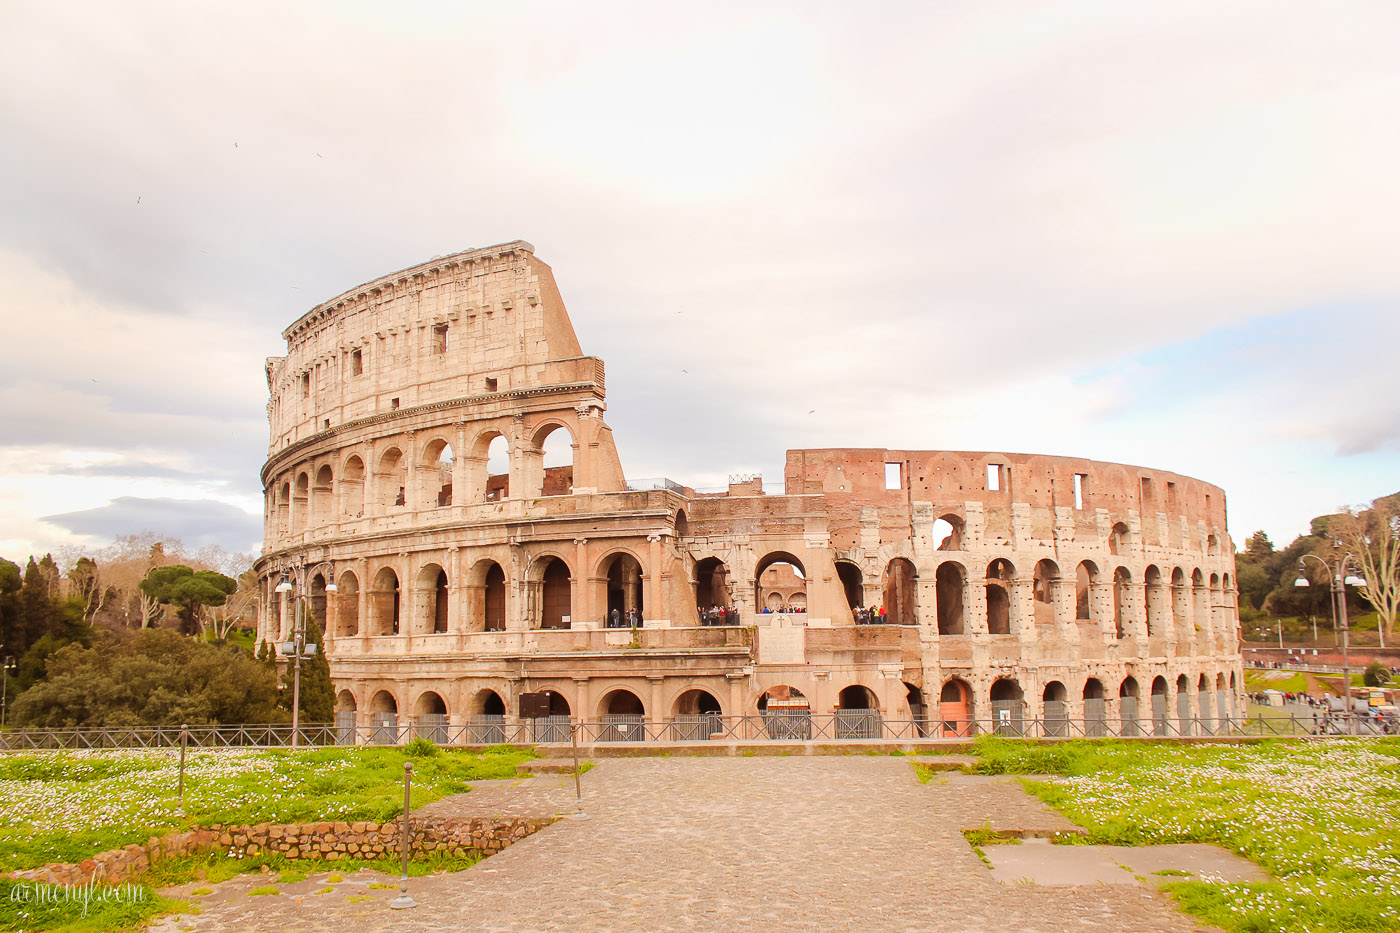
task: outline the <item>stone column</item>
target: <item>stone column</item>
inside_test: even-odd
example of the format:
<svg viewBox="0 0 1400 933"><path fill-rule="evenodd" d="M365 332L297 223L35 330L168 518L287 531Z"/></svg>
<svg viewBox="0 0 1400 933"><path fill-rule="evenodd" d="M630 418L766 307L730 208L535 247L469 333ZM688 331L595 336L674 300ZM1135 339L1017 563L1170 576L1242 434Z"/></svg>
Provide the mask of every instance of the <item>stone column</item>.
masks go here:
<svg viewBox="0 0 1400 933"><path fill-rule="evenodd" d="M575 687L575 696L572 717L579 722L597 719L593 714L590 691L590 677L581 675L572 677Z"/></svg>
<svg viewBox="0 0 1400 933"><path fill-rule="evenodd" d="M989 633L985 588L986 580L976 579L969 573L965 575L963 606L963 628L965 633L977 635L985 635Z"/></svg>
<svg viewBox="0 0 1400 933"><path fill-rule="evenodd" d="M726 717L735 718L745 716L748 712L745 707L743 692L744 682L746 675L741 672L732 672L725 675L728 682L729 690L728 702L725 706L723 712Z"/></svg>
<svg viewBox="0 0 1400 933"><path fill-rule="evenodd" d="M661 583L662 578L661 569L663 554L660 534L650 534L646 537L649 544L648 562L649 566L645 576L647 587L644 609L646 616L656 620L669 619L670 613L666 605L664 593Z"/></svg>
<svg viewBox="0 0 1400 933"><path fill-rule="evenodd" d="M578 537L573 539L575 550L572 576L579 582L571 599L571 613L590 627L600 627L601 611L596 604L597 582L589 566L588 538Z"/></svg>
<svg viewBox="0 0 1400 933"><path fill-rule="evenodd" d="M1105 643L1113 643L1118 639L1114 619L1113 582L1090 582L1090 612L1092 620L1098 624Z"/></svg>
<svg viewBox="0 0 1400 933"><path fill-rule="evenodd" d="M647 678L650 685L649 699L647 705L647 720L654 735L661 735L664 724L671 718L663 708L664 698L663 690L665 678L661 675L649 675Z"/></svg>
<svg viewBox="0 0 1400 933"><path fill-rule="evenodd" d="M1035 622L1033 580L1025 577L1016 577L1009 586L1011 631L1019 636L1021 643L1028 644L1036 642L1038 635Z"/></svg>

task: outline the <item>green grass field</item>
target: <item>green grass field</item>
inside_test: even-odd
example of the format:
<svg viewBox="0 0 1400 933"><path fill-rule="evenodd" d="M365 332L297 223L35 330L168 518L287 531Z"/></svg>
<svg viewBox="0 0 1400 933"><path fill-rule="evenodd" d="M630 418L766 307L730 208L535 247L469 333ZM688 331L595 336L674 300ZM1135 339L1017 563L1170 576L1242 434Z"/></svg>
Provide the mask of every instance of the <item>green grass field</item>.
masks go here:
<svg viewBox="0 0 1400 933"><path fill-rule="evenodd" d="M1320 743L1272 741L1249 745L1183 746L1168 744L1076 741L1040 745L985 737L978 742L982 773L1056 774L1050 782L1027 782L1028 790L1088 829L1087 843L1133 845L1184 842L1215 842L1258 863L1276 878L1266 884L1233 884L1193 881L1174 883L1168 888L1186 910L1227 930L1248 933L1288 931L1396 931L1400 923L1400 738L1337 740Z"/></svg>

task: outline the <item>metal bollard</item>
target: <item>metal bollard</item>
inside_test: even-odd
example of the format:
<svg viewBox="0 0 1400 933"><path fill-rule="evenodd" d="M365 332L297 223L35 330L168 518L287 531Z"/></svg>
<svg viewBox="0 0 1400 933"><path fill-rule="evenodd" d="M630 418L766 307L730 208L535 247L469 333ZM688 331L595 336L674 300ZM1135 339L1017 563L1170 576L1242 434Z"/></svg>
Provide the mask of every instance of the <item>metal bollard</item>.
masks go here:
<svg viewBox="0 0 1400 933"><path fill-rule="evenodd" d="M389 905L391 909L403 909L416 907L417 903L408 893L408 868L410 841L409 821L411 778L413 767L412 762L405 762L404 795L404 806L401 821L401 841L402 871L399 885L400 893Z"/></svg>
<svg viewBox="0 0 1400 933"><path fill-rule="evenodd" d="M581 728L582 723L575 723L571 721L570 725L571 733L571 740L576 791L576 802L578 809L575 817L585 819L587 815L583 812L582 804L577 735L577 731Z"/></svg>

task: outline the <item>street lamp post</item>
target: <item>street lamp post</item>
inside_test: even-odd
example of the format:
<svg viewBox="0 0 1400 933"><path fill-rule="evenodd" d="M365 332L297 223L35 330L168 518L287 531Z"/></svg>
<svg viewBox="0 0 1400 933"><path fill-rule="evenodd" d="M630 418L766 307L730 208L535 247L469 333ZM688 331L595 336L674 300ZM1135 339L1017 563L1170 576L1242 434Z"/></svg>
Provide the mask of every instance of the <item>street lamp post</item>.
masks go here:
<svg viewBox="0 0 1400 933"><path fill-rule="evenodd" d="M309 659L315 656L317 647L314 643L306 644L305 620L303 606L305 595L305 585L307 574L324 566L332 567L332 577L325 587L327 593L337 592L338 588L334 582L332 562L326 560L307 569L303 560L299 559L284 569L282 579L274 590L279 593L293 593L295 621L292 640L282 643L281 647L283 655L292 659L294 674L293 692L292 749L297 748L299 739L300 674L302 659Z"/></svg>
<svg viewBox="0 0 1400 933"><path fill-rule="evenodd" d="M17 665L14 656L5 656L0 661L0 728L4 727L5 723L7 694L7 684L9 672L16 669Z"/></svg>
<svg viewBox="0 0 1400 933"><path fill-rule="evenodd" d="M1299 573L1294 586L1310 586L1304 572L1306 559L1311 559L1321 564L1329 573L1332 604L1334 631L1340 628L1342 651L1342 672L1346 721L1348 734L1354 734L1353 710L1349 666L1349 627L1345 585L1364 585L1365 581L1358 576L1348 573L1352 556L1348 553L1344 555L1339 553L1335 561L1335 567L1322 558L1312 554L1303 554L1299 561ZM1334 550L1340 551L1340 541L1333 541Z"/></svg>

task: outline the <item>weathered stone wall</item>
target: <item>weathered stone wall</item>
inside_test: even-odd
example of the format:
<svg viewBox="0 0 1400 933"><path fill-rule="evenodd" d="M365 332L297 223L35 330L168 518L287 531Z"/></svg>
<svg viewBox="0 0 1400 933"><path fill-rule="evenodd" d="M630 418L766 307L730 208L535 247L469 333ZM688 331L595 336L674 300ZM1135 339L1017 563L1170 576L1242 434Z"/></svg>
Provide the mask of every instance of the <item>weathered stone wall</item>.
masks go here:
<svg viewBox="0 0 1400 933"><path fill-rule="evenodd" d="M79 863L53 863L34 869L11 872L9 878L55 884L85 884L92 880L113 883L134 878L164 858L220 851L233 858L279 853L290 859L371 859L400 853L401 827L397 821L378 823L358 821L295 824L217 825L152 837L144 844L103 852ZM419 855L439 851L458 857L491 855L551 823L554 819L429 819L410 821L410 852Z"/></svg>

